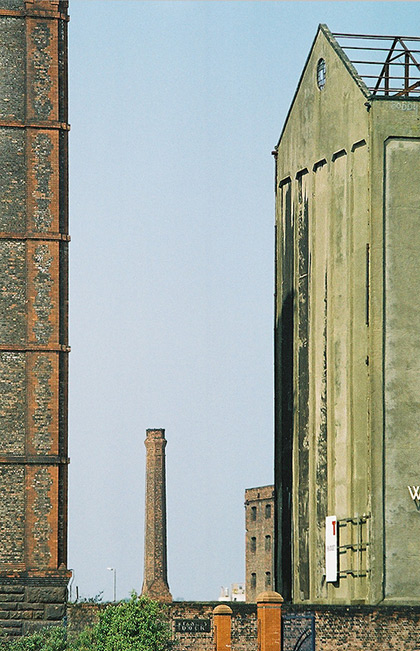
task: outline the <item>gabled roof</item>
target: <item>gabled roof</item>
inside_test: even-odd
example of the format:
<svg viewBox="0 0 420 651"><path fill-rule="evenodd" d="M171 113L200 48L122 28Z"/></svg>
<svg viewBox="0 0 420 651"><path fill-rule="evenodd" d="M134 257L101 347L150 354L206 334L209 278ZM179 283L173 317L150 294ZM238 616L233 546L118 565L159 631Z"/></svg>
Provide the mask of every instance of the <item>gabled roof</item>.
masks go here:
<svg viewBox="0 0 420 651"><path fill-rule="evenodd" d="M420 37L361 35L342 33L332 33L325 24L320 24L307 58L285 121L279 140L280 141L301 85L306 69L319 34L322 33L343 63L366 99L386 97L391 98L401 98L420 99L420 42Z"/></svg>
<svg viewBox="0 0 420 651"><path fill-rule="evenodd" d="M289 119L293 107L297 97L310 59L315 45L318 39L320 33L322 33L331 46L335 51L364 95L368 98L369 96L369 91L366 85L358 74L357 71L333 35L325 24L320 24L307 57L294 95L284 122L283 128L278 141L276 148L278 147Z"/></svg>
<svg viewBox="0 0 420 651"><path fill-rule="evenodd" d="M336 35L330 32L326 24L320 24L313 45L314 45L319 32L322 32L345 66L365 96L369 97L369 90L352 62L347 55L344 49L340 45L335 37ZM311 51L308 57L308 61L313 48L312 45Z"/></svg>

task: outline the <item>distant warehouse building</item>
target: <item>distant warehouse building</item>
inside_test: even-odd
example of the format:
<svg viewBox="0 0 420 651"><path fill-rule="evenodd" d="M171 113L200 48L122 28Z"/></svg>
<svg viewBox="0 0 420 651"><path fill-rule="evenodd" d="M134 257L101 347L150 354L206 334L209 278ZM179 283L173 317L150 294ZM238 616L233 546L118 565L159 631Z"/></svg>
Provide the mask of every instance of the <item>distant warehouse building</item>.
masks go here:
<svg viewBox="0 0 420 651"><path fill-rule="evenodd" d="M247 602L256 602L257 595L268 590L273 590L273 554L274 546L273 542L274 532L274 485L246 489L245 494L246 551L246 586L245 593Z"/></svg>
<svg viewBox="0 0 420 651"><path fill-rule="evenodd" d="M321 24L306 63L276 149L276 328L275 333L276 411L275 485L277 494L275 588L289 601L308 603L408 604L420 602L420 353L420 70L417 60L420 38L361 36L332 33Z"/></svg>

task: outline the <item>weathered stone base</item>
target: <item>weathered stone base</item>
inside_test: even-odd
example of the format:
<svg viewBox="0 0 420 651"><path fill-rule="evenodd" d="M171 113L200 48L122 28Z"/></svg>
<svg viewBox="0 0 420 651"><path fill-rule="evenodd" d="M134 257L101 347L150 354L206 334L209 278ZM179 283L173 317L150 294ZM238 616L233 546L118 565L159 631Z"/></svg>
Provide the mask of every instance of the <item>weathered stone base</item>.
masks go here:
<svg viewBox="0 0 420 651"><path fill-rule="evenodd" d="M145 582L143 583L142 592L141 594L150 598L150 599L158 601L164 603L172 603L172 596L169 590L168 585L163 579L159 578L147 584Z"/></svg>
<svg viewBox="0 0 420 651"><path fill-rule="evenodd" d="M61 624L66 614L67 590L68 578L32 577L24 578L20 577L14 578L0 576L0 628L10 636L18 636L33 632L46 626L57 625Z"/></svg>

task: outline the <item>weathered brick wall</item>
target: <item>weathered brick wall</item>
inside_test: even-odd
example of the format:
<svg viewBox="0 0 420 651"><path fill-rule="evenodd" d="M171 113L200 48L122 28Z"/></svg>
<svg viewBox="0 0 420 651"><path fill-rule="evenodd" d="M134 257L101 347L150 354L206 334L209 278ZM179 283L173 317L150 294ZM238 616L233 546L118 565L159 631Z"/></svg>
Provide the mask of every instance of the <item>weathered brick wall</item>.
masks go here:
<svg viewBox="0 0 420 651"><path fill-rule="evenodd" d="M212 613L214 609L221 602L173 602L169 608L174 644L176 651L214 651ZM232 650L237 651L256 651L257 636L256 613L256 605L239 602L228 602L229 607L233 610L232 621ZM198 633L192 634L175 632L175 619L211 619L211 629L209 633Z"/></svg>
<svg viewBox="0 0 420 651"><path fill-rule="evenodd" d="M256 604L249 604L232 602L228 604L233 609L232 622L232 648L236 651L257 651L257 609Z"/></svg>
<svg viewBox="0 0 420 651"><path fill-rule="evenodd" d="M221 602L173 602L164 606L171 624L173 633L174 651L214 651L212 612ZM256 605L239 602L228 602L233 611L232 622L232 647L234 651L256 651L257 643ZM92 626L97 620L100 612L105 608L107 604L68 604L68 622L69 630L77 633L87 626ZM176 619L189 620L193 619L210 620L210 632L190 633L183 633L175 632L175 623Z"/></svg>
<svg viewBox="0 0 420 651"><path fill-rule="evenodd" d="M67 165L67 0L0 0L0 455L0 627L17 634L63 617L68 573L66 569L67 475L67 382L68 324L67 251L68 244Z"/></svg>
<svg viewBox="0 0 420 651"><path fill-rule="evenodd" d="M283 605L283 614L296 616L308 614L313 615L315 620L315 651L356 651L360 650L369 651L418 651L420 647L420 607L400 606L311 606L305 607L301 605L297 606ZM285 648L293 648L288 645L285 640Z"/></svg>
<svg viewBox="0 0 420 651"><path fill-rule="evenodd" d="M24 521L21 516L24 509L24 481L25 483L24 470L22 467L0 467L0 485L4 487L1 494L0 507L0 534L3 548L2 553L2 559L3 563L8 563L12 565L18 565L24 562L24 536L25 532Z"/></svg>
<svg viewBox="0 0 420 651"><path fill-rule="evenodd" d="M315 651L420 651L420 607L396 606L373 607L369 606L314 606L310 607L283 605L283 615L296 615L313 614L315 619ZM171 623L175 651L214 651L212 617L213 610L221 602L174 602L165 606ZM257 651L257 605L238 602L228 602L233 611L232 622L232 651ZM78 632L96 622L100 611L105 608L107 604L69 604L68 609L68 623L70 630ZM210 620L210 633L175 633L175 623L176 619L187 620L195 619Z"/></svg>
<svg viewBox="0 0 420 651"><path fill-rule="evenodd" d="M98 620L100 612L106 608L108 604L78 603L69 603L67 606L67 625L70 632L77 634L86 628L93 626Z"/></svg>
<svg viewBox="0 0 420 651"><path fill-rule="evenodd" d="M245 489L245 513L246 547L245 559L246 571L246 598L248 602L255 602L257 595L267 590L272 590L272 585L274 565L273 561L274 547L274 485Z"/></svg>
<svg viewBox="0 0 420 651"><path fill-rule="evenodd" d="M328 610L315 612L316 651L355 651L359 650L370 651L418 651L420 647L420 607L392 607L370 608L361 610L356 608L332 608Z"/></svg>
<svg viewBox="0 0 420 651"><path fill-rule="evenodd" d="M212 620L212 610L219 604L211 602L174 602L168 605L168 611L170 614L170 618L173 635L174 647L177 651L214 651ZM175 632L175 619L190 619L211 620L210 633L185 633Z"/></svg>

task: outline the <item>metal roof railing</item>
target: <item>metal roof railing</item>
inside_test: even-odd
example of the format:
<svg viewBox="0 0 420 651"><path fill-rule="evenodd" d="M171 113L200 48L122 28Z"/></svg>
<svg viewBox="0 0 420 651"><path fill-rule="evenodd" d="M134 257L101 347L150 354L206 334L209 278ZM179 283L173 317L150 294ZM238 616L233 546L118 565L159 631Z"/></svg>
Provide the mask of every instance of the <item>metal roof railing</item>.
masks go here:
<svg viewBox="0 0 420 651"><path fill-rule="evenodd" d="M334 37L373 96L412 97L420 97L420 64L415 55L420 55L420 37L365 35L338 33L333 33Z"/></svg>

